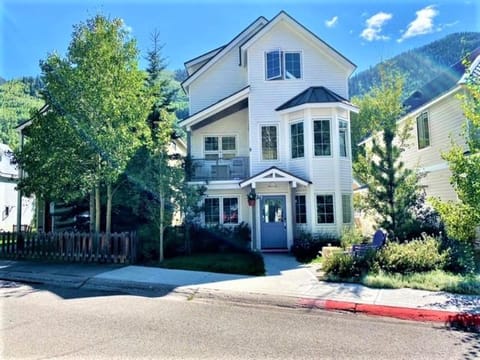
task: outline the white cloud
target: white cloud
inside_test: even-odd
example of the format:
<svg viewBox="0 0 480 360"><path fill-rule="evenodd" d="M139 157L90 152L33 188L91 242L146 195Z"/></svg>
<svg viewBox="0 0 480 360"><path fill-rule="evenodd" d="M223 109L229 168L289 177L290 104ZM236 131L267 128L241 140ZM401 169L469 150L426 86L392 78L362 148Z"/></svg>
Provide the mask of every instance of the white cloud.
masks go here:
<svg viewBox="0 0 480 360"><path fill-rule="evenodd" d="M403 40L417 36L431 33L435 31L433 19L439 14L438 10L436 9L434 5L430 5L416 12L416 18L408 25L407 29L397 41L402 42Z"/></svg>
<svg viewBox="0 0 480 360"><path fill-rule="evenodd" d="M325 26L329 28L335 27L338 22L338 16L335 16L330 19L331 20L326 20L325 22Z"/></svg>
<svg viewBox="0 0 480 360"><path fill-rule="evenodd" d="M383 12L379 12L366 20L366 28L362 32L360 36L368 41L383 40L388 40L389 37L381 34L383 25L390 20L393 16L392 14Z"/></svg>

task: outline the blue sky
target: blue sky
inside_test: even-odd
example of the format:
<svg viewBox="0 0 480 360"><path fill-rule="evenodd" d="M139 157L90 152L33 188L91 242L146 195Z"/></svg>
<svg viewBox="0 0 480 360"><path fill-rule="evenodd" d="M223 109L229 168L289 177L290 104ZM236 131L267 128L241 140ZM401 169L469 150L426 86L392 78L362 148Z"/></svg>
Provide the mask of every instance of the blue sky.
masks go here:
<svg viewBox="0 0 480 360"><path fill-rule="evenodd" d="M22 76L39 75L39 59L45 59L48 53L55 51L64 56L70 42L73 25L99 13L114 18L121 17L136 39L143 58L150 45L150 35L154 29L158 29L163 45L163 56L168 60L168 68L175 69L182 67L184 62L218 46L225 44L259 16L264 16L269 19L273 17L281 10L285 11L356 64L359 71L407 50L426 44L453 32L480 31L480 2L476 0L440 0L434 1L392 0L388 1L336 0L321 1L307 0L246 0L242 1L218 0L199 1L189 0L82 0L0 0L0 76L9 79ZM140 66L145 68L145 62L142 58Z"/></svg>

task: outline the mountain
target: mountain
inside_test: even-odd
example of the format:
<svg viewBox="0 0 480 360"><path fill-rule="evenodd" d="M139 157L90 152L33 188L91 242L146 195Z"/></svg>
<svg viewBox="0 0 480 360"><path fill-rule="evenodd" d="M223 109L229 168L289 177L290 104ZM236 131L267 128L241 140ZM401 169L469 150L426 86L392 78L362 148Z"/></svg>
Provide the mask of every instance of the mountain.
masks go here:
<svg viewBox="0 0 480 360"><path fill-rule="evenodd" d="M386 65L396 70L401 74L405 76L404 93L405 98L411 94L417 89L430 81L444 71L449 67L459 61L466 53L471 52L480 46L480 32L464 32L451 34L441 39L421 47L404 52L382 63L376 65L367 70L360 72L352 77L349 82L350 92L350 97L360 96L370 90L380 80L380 70L382 65Z"/></svg>
<svg viewBox="0 0 480 360"><path fill-rule="evenodd" d="M0 77L0 85L4 84L6 81L4 78Z"/></svg>
<svg viewBox="0 0 480 360"><path fill-rule="evenodd" d="M31 111L37 110L43 105L43 101L39 97L39 93L40 83L39 78L23 77L25 78L7 81L0 85L0 142L9 145L12 149L17 146L19 138L15 128L18 124L31 118Z"/></svg>

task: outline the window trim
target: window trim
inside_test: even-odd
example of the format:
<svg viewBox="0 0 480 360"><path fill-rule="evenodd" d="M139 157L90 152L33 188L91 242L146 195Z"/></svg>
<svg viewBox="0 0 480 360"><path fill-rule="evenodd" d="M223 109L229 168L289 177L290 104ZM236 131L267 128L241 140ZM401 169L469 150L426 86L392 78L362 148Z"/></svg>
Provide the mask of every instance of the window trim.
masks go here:
<svg viewBox="0 0 480 360"><path fill-rule="evenodd" d="M430 119L429 112L427 111L423 111L415 117L416 121L417 143L417 148L418 150L422 150L431 146L431 138ZM423 122L426 118L427 124L427 129L428 133L427 144L421 147L420 142L419 119L423 120Z"/></svg>
<svg viewBox="0 0 480 360"><path fill-rule="evenodd" d="M264 81L286 80L290 81L295 80L303 80L304 76L303 61L303 50L283 50L279 48L269 50L264 51ZM286 78L286 61L285 54L299 54L299 66L300 78ZM267 58L268 54L276 53L274 52L279 52L280 71L280 75L274 75L270 77L268 75L268 63Z"/></svg>
<svg viewBox="0 0 480 360"><path fill-rule="evenodd" d="M352 201L353 201L353 197L352 193L343 193L341 194L342 200L342 224L353 224L354 216L353 206ZM344 209L345 211L344 202L344 197L345 197L348 196L349 198L349 211L350 221L348 222L345 221L345 216Z"/></svg>
<svg viewBox="0 0 480 360"><path fill-rule="evenodd" d="M306 194L296 194L294 199L295 203L294 205L295 207L295 213L294 224L297 225L304 225L308 224L308 219L307 202L307 198ZM303 197L304 199L305 212L304 214L305 218L305 222L298 222L297 219L299 218L297 218L299 214L297 206L297 197Z"/></svg>
<svg viewBox="0 0 480 360"><path fill-rule="evenodd" d="M267 162L280 162L279 143L280 136L279 131L279 125L278 123L270 124L266 123L268 124L263 123L265 124L259 124L260 132L259 130L260 144L260 149L259 153L260 161ZM262 129L265 127L275 127L276 129L276 158L274 159L264 159L263 152L263 138Z"/></svg>
<svg viewBox="0 0 480 360"><path fill-rule="evenodd" d="M304 121L303 119L299 119L293 121L289 123L289 133L290 153L290 159L293 160L305 159L305 126ZM292 126L297 125L302 123L302 127L303 147L303 155L301 156L293 157L293 151L292 130Z"/></svg>
<svg viewBox="0 0 480 360"><path fill-rule="evenodd" d="M349 159L350 157L350 153L349 130L349 123L347 120L343 119L338 119L338 129L339 149L339 157L345 159ZM345 155L342 155L341 142L340 140L341 136L340 137L341 131L341 125L342 123L346 125L346 127L344 131L345 135L345 139L344 143L345 147Z"/></svg>
<svg viewBox="0 0 480 360"><path fill-rule="evenodd" d="M236 226L240 224L241 204L241 197L238 195L223 195L221 196L208 196L204 197L203 204L205 207L205 201L208 199L218 199L218 207L219 211L217 215L218 215L219 223L206 223L206 213L204 208L202 219L205 226L213 226L217 225L228 226ZM224 199L237 199L237 222L235 223L230 222L224 223Z"/></svg>
<svg viewBox="0 0 480 360"><path fill-rule="evenodd" d="M312 153L314 158L329 158L333 157L333 151L332 130L332 119L330 118L312 118ZM328 121L329 123L329 136L330 150L330 154L328 155L316 155L315 152L315 122L317 121Z"/></svg>
<svg viewBox="0 0 480 360"><path fill-rule="evenodd" d="M204 134L203 137L202 149L203 151L203 158L207 160L207 156L208 155L212 155L216 154L219 156L216 160L220 159L224 159L223 154L229 154L234 156L226 158L230 159L238 156L238 138L237 134ZM224 151L222 148L223 144L223 137L233 137L235 140L235 150L228 150ZM206 138L211 138L217 138L218 147L217 151L206 150L205 147L206 142ZM216 161L213 159L208 159L209 160Z"/></svg>
<svg viewBox="0 0 480 360"><path fill-rule="evenodd" d="M314 198L315 204L315 222L317 225L326 226L336 225L337 221L336 211L335 200L335 194L333 193L316 193ZM333 222L329 223L329 222L322 223L318 221L318 196L330 196L332 197L333 215Z"/></svg>

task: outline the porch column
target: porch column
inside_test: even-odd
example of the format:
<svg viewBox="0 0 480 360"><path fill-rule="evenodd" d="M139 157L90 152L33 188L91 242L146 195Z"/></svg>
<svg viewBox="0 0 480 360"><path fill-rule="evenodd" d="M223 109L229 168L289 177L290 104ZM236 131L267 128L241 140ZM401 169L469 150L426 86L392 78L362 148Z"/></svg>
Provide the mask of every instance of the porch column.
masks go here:
<svg viewBox="0 0 480 360"><path fill-rule="evenodd" d="M296 193L297 184L294 180L291 184L291 204L292 222L293 234L294 238L295 238L297 234L296 217L296 203L295 199Z"/></svg>
<svg viewBox="0 0 480 360"><path fill-rule="evenodd" d="M255 203L255 205L251 207L252 209L252 220L251 229L252 245L254 250L257 250L258 241L257 240L257 228L256 223L257 219L256 212L257 203ZM254 190L256 185L254 183L251 184L251 189Z"/></svg>

